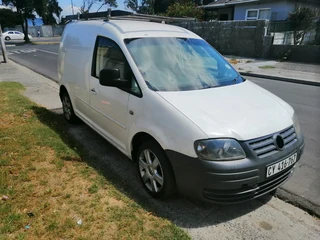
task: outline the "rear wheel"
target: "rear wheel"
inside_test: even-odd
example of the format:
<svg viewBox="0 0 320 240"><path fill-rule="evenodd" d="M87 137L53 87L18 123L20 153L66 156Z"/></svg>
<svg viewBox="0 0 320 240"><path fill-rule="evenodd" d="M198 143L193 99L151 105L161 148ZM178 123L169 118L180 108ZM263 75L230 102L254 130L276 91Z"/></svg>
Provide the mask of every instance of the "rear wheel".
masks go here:
<svg viewBox="0 0 320 240"><path fill-rule="evenodd" d="M75 115L71 101L69 96L67 92L64 92L61 97L63 109L64 118L70 123L77 123L79 120L77 116Z"/></svg>
<svg viewBox="0 0 320 240"><path fill-rule="evenodd" d="M149 141L142 144L139 148L137 154L138 170L141 181L148 193L152 196L156 198L166 198L175 193L176 189L175 181L173 171L170 163L165 153L158 143L154 141Z"/></svg>
<svg viewBox="0 0 320 240"><path fill-rule="evenodd" d="M5 39L7 41L11 40L12 39L8 36L6 36Z"/></svg>

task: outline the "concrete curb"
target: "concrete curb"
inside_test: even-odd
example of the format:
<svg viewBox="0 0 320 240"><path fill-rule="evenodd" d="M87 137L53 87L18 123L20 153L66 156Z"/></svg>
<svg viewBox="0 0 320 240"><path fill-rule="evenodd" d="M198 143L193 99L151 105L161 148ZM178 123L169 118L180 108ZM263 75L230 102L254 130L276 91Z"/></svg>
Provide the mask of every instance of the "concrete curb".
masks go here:
<svg viewBox="0 0 320 240"><path fill-rule="evenodd" d="M316 82L305 80L290 78L281 77L277 76L267 75L253 73L243 72L239 72L241 75L246 76L262 78L273 80L288 82L296 83L301 84L316 86L320 86L320 82Z"/></svg>
<svg viewBox="0 0 320 240"><path fill-rule="evenodd" d="M280 188L277 189L275 196L282 200L295 206L307 212L311 215L315 216L318 218L320 218L320 206L318 206L311 202L284 189L280 187Z"/></svg>
<svg viewBox="0 0 320 240"><path fill-rule="evenodd" d="M32 42L33 45L42 45L55 44L60 44L60 42Z"/></svg>

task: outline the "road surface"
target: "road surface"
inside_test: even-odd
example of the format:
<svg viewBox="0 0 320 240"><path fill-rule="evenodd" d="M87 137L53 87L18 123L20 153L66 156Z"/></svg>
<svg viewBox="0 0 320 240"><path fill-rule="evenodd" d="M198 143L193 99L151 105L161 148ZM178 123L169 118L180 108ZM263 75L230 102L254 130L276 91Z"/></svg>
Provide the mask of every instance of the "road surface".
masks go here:
<svg viewBox="0 0 320 240"><path fill-rule="evenodd" d="M297 165L296 170L292 178L280 188L286 192L280 191L281 195L285 195L289 200L299 204L309 210L319 213L320 199L320 149L319 145L320 139L320 87L284 82L269 80L258 78L247 78L280 97L291 105L295 110L301 123L301 128L305 135L305 151L301 160ZM7 48L9 54L9 58L57 82L57 62L58 44L50 44L48 45L34 45L12 46ZM288 196L287 192L293 194Z"/></svg>

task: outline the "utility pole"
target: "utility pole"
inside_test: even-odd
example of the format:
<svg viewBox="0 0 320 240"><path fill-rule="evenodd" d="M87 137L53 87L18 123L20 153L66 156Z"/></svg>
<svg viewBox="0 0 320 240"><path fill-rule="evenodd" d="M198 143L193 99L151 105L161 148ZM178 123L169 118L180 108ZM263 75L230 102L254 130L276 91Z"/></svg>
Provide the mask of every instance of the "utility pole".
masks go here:
<svg viewBox="0 0 320 240"><path fill-rule="evenodd" d="M74 14L74 9L73 4L73 0L71 0L72 14L73 16Z"/></svg>
<svg viewBox="0 0 320 240"><path fill-rule="evenodd" d="M7 55L6 48L3 37L1 25L0 23L0 42L3 58L3 62L5 63L9 62L8 61Z"/></svg>

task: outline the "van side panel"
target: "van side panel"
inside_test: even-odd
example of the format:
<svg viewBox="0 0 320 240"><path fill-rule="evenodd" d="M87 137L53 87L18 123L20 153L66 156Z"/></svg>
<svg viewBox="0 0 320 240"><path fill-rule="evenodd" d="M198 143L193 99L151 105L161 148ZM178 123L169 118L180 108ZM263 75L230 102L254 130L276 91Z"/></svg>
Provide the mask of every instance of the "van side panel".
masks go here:
<svg viewBox="0 0 320 240"><path fill-rule="evenodd" d="M63 72L64 72L60 85L65 85L69 93L76 114L87 121L90 122L89 118L90 114L89 82L89 78L91 74L91 65L96 33L96 27L88 28L76 23L74 23L67 28L67 32L62 40L62 47L60 50L64 56Z"/></svg>

